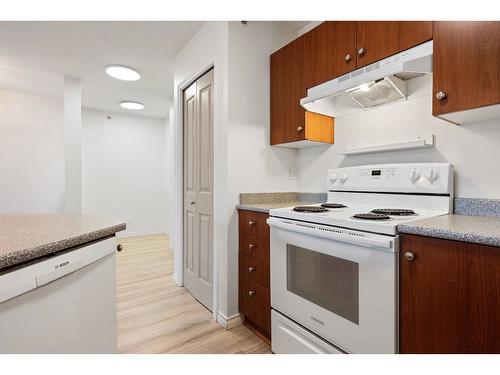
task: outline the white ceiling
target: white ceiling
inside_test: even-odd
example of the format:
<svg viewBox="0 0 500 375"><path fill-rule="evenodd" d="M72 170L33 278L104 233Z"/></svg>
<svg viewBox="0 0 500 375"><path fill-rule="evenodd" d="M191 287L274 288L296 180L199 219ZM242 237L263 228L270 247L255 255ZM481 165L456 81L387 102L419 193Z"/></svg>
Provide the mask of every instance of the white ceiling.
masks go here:
<svg viewBox="0 0 500 375"><path fill-rule="evenodd" d="M197 21L120 22L114 21L84 22L20 22L0 22L0 89L14 90L62 97L62 77L66 75L82 79L82 100L83 106L112 111L163 118L168 115L168 109L173 97L173 58L205 22ZM130 82L116 80L106 75L105 67L110 64L126 65L137 69L143 77L138 81ZM142 111L134 111L123 109L118 105L121 100L130 100L142 102L146 108ZM304 27L309 21L285 21L297 29Z"/></svg>
<svg viewBox="0 0 500 375"><path fill-rule="evenodd" d="M50 87L49 81L61 85L61 80L53 77L68 75L82 79L82 101L84 106L107 110L157 117L166 117L173 92L173 58L201 26L204 22L165 22L0 22L0 89L15 89L21 80L32 81L27 90L54 95L58 90ZM131 82L119 81L106 75L104 69L108 64L119 64L133 67L142 73L142 77L139 81ZM136 100L145 104L145 110L136 112L123 109L117 104L122 100Z"/></svg>

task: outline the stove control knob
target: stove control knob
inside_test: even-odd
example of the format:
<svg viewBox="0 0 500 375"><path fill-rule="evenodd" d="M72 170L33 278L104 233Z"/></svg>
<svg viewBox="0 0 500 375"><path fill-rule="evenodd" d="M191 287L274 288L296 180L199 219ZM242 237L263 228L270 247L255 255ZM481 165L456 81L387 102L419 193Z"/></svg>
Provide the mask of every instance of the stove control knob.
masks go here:
<svg viewBox="0 0 500 375"><path fill-rule="evenodd" d="M334 184L337 180L337 176L334 172L329 178L329 182L330 184Z"/></svg>
<svg viewBox="0 0 500 375"><path fill-rule="evenodd" d="M348 177L347 173L344 173L340 178L341 183L345 183L347 181Z"/></svg>
<svg viewBox="0 0 500 375"><path fill-rule="evenodd" d="M425 178L430 182L431 182L435 181L438 177L438 172L433 169L429 169L425 174Z"/></svg>
<svg viewBox="0 0 500 375"><path fill-rule="evenodd" d="M413 182L417 181L420 177L420 175L417 170L414 169L410 171L408 175L409 179Z"/></svg>

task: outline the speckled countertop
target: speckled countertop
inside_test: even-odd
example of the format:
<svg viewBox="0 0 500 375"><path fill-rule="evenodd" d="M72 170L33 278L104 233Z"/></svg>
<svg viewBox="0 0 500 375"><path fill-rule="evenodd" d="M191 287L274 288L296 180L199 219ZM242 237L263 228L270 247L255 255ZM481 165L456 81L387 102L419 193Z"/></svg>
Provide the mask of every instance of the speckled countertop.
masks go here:
<svg viewBox="0 0 500 375"><path fill-rule="evenodd" d="M268 203L243 204L239 204L235 207L240 210L253 211L258 212L269 213L270 209L287 207L294 206L309 204L313 204L314 202L291 201L290 202Z"/></svg>
<svg viewBox="0 0 500 375"><path fill-rule="evenodd" d="M419 220L399 225L397 230L401 233L413 234L444 239L454 240L487 245L500 247L500 217L478 216L473 216L450 214L427 219Z"/></svg>
<svg viewBox="0 0 500 375"><path fill-rule="evenodd" d="M327 198L327 193L309 193L287 192L277 192L275 193L244 193L240 194L240 203L236 207L237 209L251 211L268 213L270 209L294 206L318 203L326 202Z"/></svg>
<svg viewBox="0 0 500 375"><path fill-rule="evenodd" d="M90 215L42 214L1 214L0 219L0 269L38 258L56 252L112 235L127 228L126 224L121 220Z"/></svg>

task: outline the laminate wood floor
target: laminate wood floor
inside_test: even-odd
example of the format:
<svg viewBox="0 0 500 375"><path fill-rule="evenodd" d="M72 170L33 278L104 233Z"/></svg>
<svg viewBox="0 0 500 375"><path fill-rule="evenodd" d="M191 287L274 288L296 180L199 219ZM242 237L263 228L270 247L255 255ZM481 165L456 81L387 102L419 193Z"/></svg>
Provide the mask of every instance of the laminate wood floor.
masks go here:
<svg viewBox="0 0 500 375"><path fill-rule="evenodd" d="M199 303L182 287L177 286L173 280L173 252L170 248L168 237L163 235L123 238L118 240L123 246L123 251L117 254L117 298L118 320L118 353L216 353L220 354L235 353L270 353L270 346L242 325L226 331L212 319L212 313Z"/></svg>

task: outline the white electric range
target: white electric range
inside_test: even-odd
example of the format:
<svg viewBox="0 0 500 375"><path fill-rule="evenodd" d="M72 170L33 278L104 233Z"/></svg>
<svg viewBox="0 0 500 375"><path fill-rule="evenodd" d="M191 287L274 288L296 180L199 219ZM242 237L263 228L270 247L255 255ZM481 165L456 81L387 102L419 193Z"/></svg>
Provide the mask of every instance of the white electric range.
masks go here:
<svg viewBox="0 0 500 375"><path fill-rule="evenodd" d="M268 220L271 230L271 289L272 321L272 348L275 353L398 353L398 238L397 227L400 223L451 213L453 198L453 169L449 163L412 163L363 166L334 169L328 172L328 200L326 204L272 209Z"/></svg>

